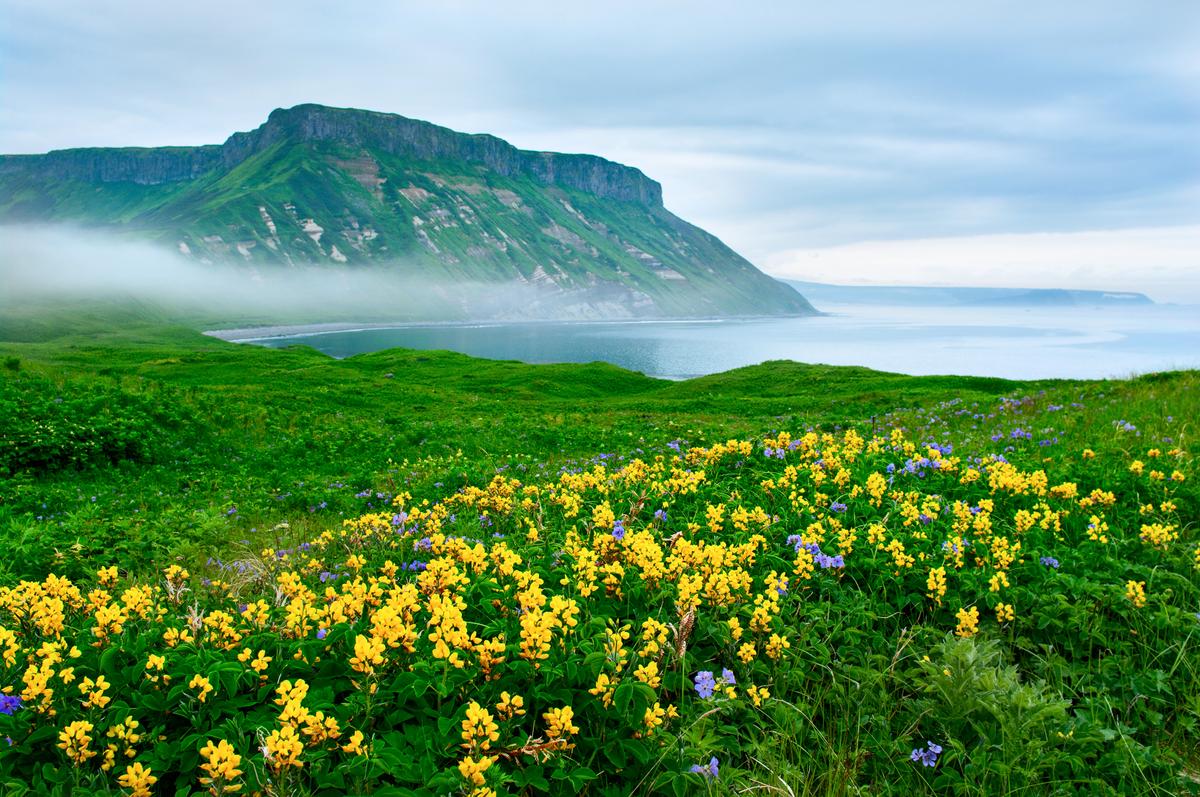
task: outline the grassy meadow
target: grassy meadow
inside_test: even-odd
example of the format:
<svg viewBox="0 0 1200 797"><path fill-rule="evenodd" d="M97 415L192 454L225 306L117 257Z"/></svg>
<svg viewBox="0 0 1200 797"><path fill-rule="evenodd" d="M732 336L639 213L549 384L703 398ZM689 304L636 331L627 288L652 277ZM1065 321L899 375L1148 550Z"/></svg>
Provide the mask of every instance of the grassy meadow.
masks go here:
<svg viewBox="0 0 1200 797"><path fill-rule="evenodd" d="M604 364L538 366L398 349L336 361L308 348L277 350L223 343L150 308L94 306L0 317L0 654L0 780L9 794L519 795L534 794L1008 795L1200 793L1200 562L1195 427L1200 408L1200 372L1172 372L1127 380L1020 382L974 377L912 377L863 369L774 362L683 382L660 381Z"/></svg>

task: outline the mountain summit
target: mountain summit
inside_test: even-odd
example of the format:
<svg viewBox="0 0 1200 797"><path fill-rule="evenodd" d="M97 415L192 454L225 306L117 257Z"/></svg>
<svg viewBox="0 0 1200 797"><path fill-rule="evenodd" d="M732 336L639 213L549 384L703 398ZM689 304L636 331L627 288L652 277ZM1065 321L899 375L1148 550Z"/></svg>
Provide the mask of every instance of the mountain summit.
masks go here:
<svg viewBox="0 0 1200 797"><path fill-rule="evenodd" d="M669 213L663 206L661 186L638 170L595 156L520 150L495 136L465 134L399 115L307 104L272 112L260 128L230 136L224 144L193 147L71 149L39 155L0 155L0 222L69 222L114 229L167 244L198 260L385 268L440 284L523 283L538 287L560 318L806 314L814 311L799 293L765 275L715 237Z"/></svg>

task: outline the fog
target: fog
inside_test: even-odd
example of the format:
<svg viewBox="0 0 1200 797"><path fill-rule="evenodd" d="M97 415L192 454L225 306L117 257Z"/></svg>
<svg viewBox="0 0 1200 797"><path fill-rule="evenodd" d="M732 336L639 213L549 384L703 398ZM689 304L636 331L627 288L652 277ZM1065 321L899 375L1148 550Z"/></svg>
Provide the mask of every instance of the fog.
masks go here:
<svg viewBox="0 0 1200 797"><path fill-rule="evenodd" d="M204 263L150 243L129 240L110 233L60 226L4 226L0 228L0 310L61 300L130 301L153 305L169 313L214 326L335 322L369 322L570 317L587 303L584 296L518 283L464 283L452 278L437 280L418 272L412 263L397 261L360 267L336 266L332 267Z"/></svg>

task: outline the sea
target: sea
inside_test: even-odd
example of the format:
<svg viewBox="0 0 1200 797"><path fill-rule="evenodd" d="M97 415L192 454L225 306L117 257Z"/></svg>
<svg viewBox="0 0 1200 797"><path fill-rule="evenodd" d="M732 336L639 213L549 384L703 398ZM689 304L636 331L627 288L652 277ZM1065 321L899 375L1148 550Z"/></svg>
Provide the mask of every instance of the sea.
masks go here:
<svg viewBox="0 0 1200 797"><path fill-rule="evenodd" d="M953 374L1025 379L1070 378L1119 378L1165 370L1200 368L1200 306L1159 304L1038 307L1012 306L917 307L842 304L822 306L823 316L783 318L507 323L402 324L319 331L292 328L293 334L243 333L236 341L274 347L305 345L339 358L396 347L423 350L449 350L477 357L535 363L580 363L603 361L655 377L679 380L773 360L856 366L914 375Z"/></svg>

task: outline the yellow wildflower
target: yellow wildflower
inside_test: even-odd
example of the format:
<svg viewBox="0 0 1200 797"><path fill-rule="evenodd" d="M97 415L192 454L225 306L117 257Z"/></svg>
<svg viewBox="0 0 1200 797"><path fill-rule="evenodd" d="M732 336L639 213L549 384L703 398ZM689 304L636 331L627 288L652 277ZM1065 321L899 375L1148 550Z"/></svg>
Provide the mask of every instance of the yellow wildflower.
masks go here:
<svg viewBox="0 0 1200 797"><path fill-rule="evenodd" d="M574 745L566 741L568 737L579 733L579 728L573 724L573 710L569 705L561 708L555 708L542 714L543 720L547 723L546 734L549 739L561 741L562 746L566 749L572 749Z"/></svg>
<svg viewBox="0 0 1200 797"><path fill-rule="evenodd" d="M119 785L130 790L130 797L151 797L151 788L159 779L151 773L151 770L136 762L129 765L124 773L118 779Z"/></svg>
<svg viewBox="0 0 1200 797"><path fill-rule="evenodd" d="M97 708L103 708L112 700L104 694L110 685L101 674L94 681L90 678L85 678L78 686L79 691L84 697L83 705L84 709Z"/></svg>
<svg viewBox="0 0 1200 797"><path fill-rule="evenodd" d="M965 608L959 610L956 614L958 620L958 624L955 634L960 637L970 637L975 635L978 631L979 612L977 607L972 606L969 609Z"/></svg>
<svg viewBox="0 0 1200 797"><path fill-rule="evenodd" d="M477 702L473 701L467 707L465 719L461 723L461 735L463 742L462 747L470 751L477 749L488 750L492 743L499 740L498 726L493 720L492 715Z"/></svg>
<svg viewBox="0 0 1200 797"><path fill-rule="evenodd" d="M188 684L189 688L198 690L197 698L202 703L206 702L207 696L213 691L213 687L207 677L195 674Z"/></svg>
<svg viewBox="0 0 1200 797"><path fill-rule="evenodd" d="M501 693L501 700L495 706L497 713L501 719L507 720L517 716L525 715L524 703L523 699L520 695L512 696L509 692L505 691Z"/></svg>
<svg viewBox="0 0 1200 797"><path fill-rule="evenodd" d="M290 766L299 768L303 766L303 762L298 759L303 750L303 742L297 734L295 728L290 725L285 725L270 734L266 739L263 746L264 758L273 772L278 773Z"/></svg>
<svg viewBox="0 0 1200 797"><path fill-rule="evenodd" d="M478 759L468 757L459 762L458 769L463 778L475 786L482 786L485 782L485 778L484 774L497 758L494 756L485 756Z"/></svg>
<svg viewBox="0 0 1200 797"><path fill-rule="evenodd" d="M1144 581L1138 581L1128 580L1125 586L1125 597L1137 608L1145 607L1147 600L1145 589L1146 585Z"/></svg>
<svg viewBox="0 0 1200 797"><path fill-rule="evenodd" d="M362 743L364 739L363 731L355 730L351 735L350 740L341 748L343 752L352 755L364 756L367 752Z"/></svg>
<svg viewBox="0 0 1200 797"><path fill-rule="evenodd" d="M946 572L944 567L940 567L931 569L927 581L927 595L940 606L946 591Z"/></svg>
<svg viewBox="0 0 1200 797"><path fill-rule="evenodd" d="M82 720L78 720L71 723L60 732L58 746L77 767L96 755L96 751L90 749L91 738L89 734L94 728L92 723Z"/></svg>
<svg viewBox="0 0 1200 797"><path fill-rule="evenodd" d="M200 752L204 762L199 766L207 775L200 778L200 784L208 786L211 793L218 794L237 791L242 787L229 783L244 774L238 767L241 762L241 758L227 741L221 739L215 744L209 739Z"/></svg>

